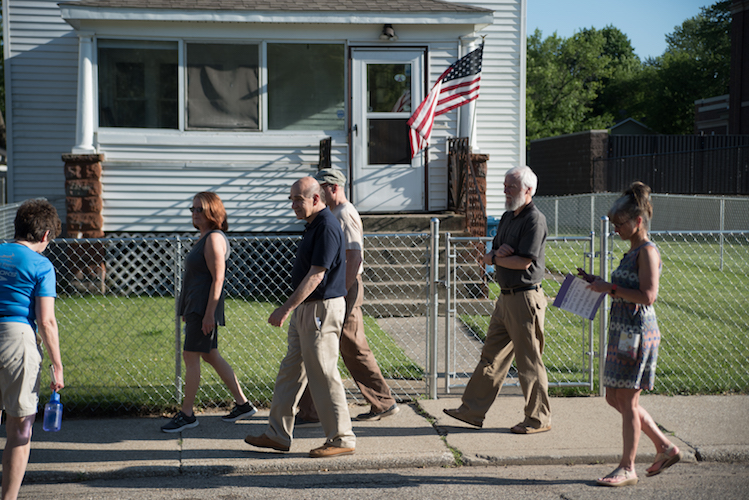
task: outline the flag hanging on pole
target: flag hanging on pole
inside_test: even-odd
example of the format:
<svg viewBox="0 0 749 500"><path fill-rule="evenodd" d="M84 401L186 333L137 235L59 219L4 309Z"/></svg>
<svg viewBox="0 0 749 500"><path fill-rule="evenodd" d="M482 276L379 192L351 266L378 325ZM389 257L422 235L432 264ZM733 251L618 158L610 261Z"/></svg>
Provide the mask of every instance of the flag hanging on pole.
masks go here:
<svg viewBox="0 0 749 500"><path fill-rule="evenodd" d="M483 48L483 42L480 47L453 63L439 78L429 93L416 110L408 121L410 142L412 158L420 151L428 145L435 117L445 113L474 100L478 97L481 77Z"/></svg>

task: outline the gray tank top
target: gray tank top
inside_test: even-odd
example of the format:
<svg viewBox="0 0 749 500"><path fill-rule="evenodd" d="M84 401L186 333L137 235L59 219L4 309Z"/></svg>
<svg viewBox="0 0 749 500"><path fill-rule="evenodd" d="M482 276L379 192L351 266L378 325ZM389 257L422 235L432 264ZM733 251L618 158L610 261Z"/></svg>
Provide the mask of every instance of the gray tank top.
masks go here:
<svg viewBox="0 0 749 500"><path fill-rule="evenodd" d="M212 281L212 277L207 265L204 254L206 238L213 232L218 232L225 238L227 250L224 261L228 261L231 250L228 239L221 230L213 230L200 239L193 247L185 259L182 291L180 296L178 312L182 316L192 313L203 315L206 309ZM221 296L216 307L215 318L217 325L225 325L224 310L225 291L222 287Z"/></svg>

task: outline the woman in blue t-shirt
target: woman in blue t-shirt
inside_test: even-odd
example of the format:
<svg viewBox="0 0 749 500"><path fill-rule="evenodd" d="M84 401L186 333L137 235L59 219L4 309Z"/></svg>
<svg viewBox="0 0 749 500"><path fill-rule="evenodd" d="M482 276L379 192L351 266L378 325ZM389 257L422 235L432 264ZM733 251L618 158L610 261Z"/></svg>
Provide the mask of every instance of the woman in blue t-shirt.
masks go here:
<svg viewBox="0 0 749 500"><path fill-rule="evenodd" d="M24 475L30 451L32 427L38 407L42 356L41 347L37 341L37 332L46 348L54 372L50 389L57 392L64 387L63 370L60 353L58 331L54 308L56 293L55 272L50 260L41 255L51 240L61 232L61 224L55 208L46 199L27 200L18 208L14 223L15 229L14 243L0 244L0 400L7 415L6 426L7 437L2 459L2 498L16 498Z"/></svg>

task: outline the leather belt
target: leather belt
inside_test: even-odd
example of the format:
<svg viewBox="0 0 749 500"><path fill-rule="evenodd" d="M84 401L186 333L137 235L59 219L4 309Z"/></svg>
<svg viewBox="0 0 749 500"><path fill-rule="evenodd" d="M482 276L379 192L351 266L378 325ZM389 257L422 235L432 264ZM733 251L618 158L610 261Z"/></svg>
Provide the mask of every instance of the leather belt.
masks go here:
<svg viewBox="0 0 749 500"><path fill-rule="evenodd" d="M513 289L501 289L501 293L504 294L513 294L526 291L532 291L537 290L542 288L542 284L538 284L530 286L522 287L521 287Z"/></svg>

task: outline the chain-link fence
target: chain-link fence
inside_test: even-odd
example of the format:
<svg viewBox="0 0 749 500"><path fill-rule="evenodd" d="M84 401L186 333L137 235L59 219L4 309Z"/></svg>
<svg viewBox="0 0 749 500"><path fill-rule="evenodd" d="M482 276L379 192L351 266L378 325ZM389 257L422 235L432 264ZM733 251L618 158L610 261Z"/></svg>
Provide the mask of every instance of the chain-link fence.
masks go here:
<svg viewBox="0 0 749 500"><path fill-rule="evenodd" d="M650 229L656 231L742 231L749 230L749 197L703 196L652 194L654 214ZM576 235L585 236L598 230L600 218L606 216L613 203L622 194L616 193L595 193L554 197L534 197L534 203L546 217L550 236Z"/></svg>
<svg viewBox="0 0 749 500"><path fill-rule="evenodd" d="M663 265L655 309L661 334L656 376L656 391L676 394L749 392L749 373L746 366L749 358L749 232L655 231L650 233L651 240L658 246ZM614 269L625 252L629 250L629 244L612 233L609 269Z"/></svg>
<svg viewBox="0 0 749 500"><path fill-rule="evenodd" d="M56 306L66 378L66 409L75 412L156 411L173 406L181 400L183 366L181 356L180 320L175 313L176 297L181 289L182 263L196 238L175 236L171 237L125 237L89 240L54 239L47 252L58 273L58 296ZM270 313L291 294L290 273L299 236L229 237L232 250L226 274L226 326L219 329L219 350L236 372L246 394L256 404L269 405L278 367L286 351L286 328L272 328L267 322ZM423 234L365 235L366 254L365 293L365 327L369 343L396 398L403 401L424 393L423 374L429 234ZM203 369L197 405L220 406L231 402L231 396L210 367ZM340 362L346 386L352 400L363 401L358 390Z"/></svg>
<svg viewBox="0 0 749 500"><path fill-rule="evenodd" d="M182 396L181 323L175 312L175 296L181 288L182 262L196 238L175 236L171 237L125 237L90 240L55 239L46 251L58 273L58 298L56 306L66 378L66 409L79 413L126 411L156 412L178 405ZM439 375L448 391L466 382L477 362L490 315L499 290L488 267L478 263L490 238L454 238L430 233L365 235L365 328L369 343L397 400L404 401L429 393ZM749 392L749 377L745 368L749 355L749 323L746 315L749 293L749 232L653 232L652 237L660 249L664 264L656 310L662 334L657 390L670 393ZM269 405L279 364L286 351L286 328L273 328L266 322L271 312L291 294L289 278L299 235L230 237L232 251L227 269L226 326L219 329L219 350L236 372L246 394L255 404ZM596 384L595 363L601 340L599 325L552 307L547 307L545 360L552 386L582 386L592 388ZM610 271L625 250L625 242L605 237L609 250L593 244L595 235L548 238L543 290L551 303L565 275L580 266L598 274L602 254ZM231 403L231 396L212 369L205 368L196 403L201 406L220 406ZM339 364L351 401L364 402L342 363ZM44 370L42 387L48 386L47 374Z"/></svg>

